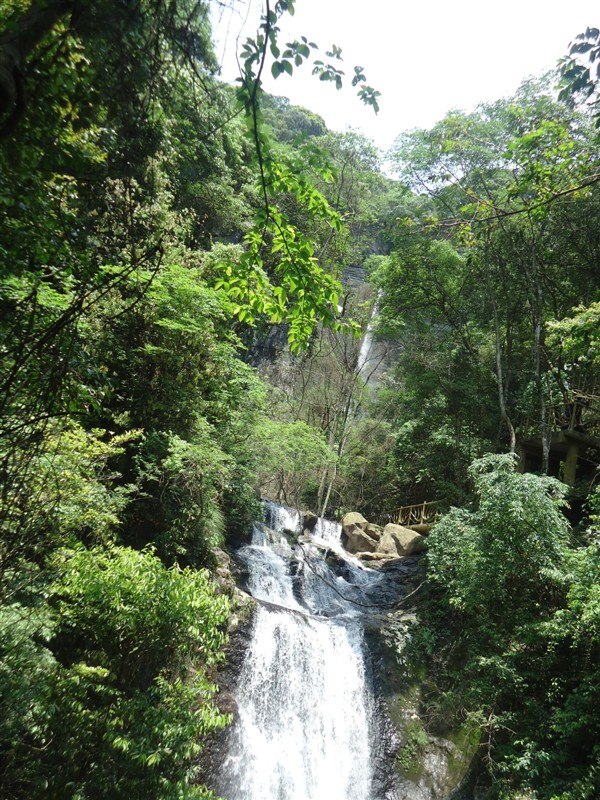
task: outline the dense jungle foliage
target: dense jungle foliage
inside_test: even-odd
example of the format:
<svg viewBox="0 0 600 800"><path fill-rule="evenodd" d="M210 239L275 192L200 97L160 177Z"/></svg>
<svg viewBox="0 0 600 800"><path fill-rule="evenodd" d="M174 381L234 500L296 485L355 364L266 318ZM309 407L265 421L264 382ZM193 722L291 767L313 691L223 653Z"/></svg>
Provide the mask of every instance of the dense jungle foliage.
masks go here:
<svg viewBox="0 0 600 800"><path fill-rule="evenodd" d="M597 49L598 31L586 32L563 71L568 85L557 100L554 75L525 84L513 98L443 118L433 129L399 135L385 174L375 146L356 133L332 133L318 115L260 91L262 69L288 75L304 65L337 87L343 80L336 48L321 60L312 41L278 42L278 20L294 9L291 0L276 2L242 52L243 74L237 90L218 81L206 1L2 0L0 4L0 520L0 795L7 798L210 798L197 765L204 737L228 723L215 704L215 681L234 599L217 576L219 550L241 541L260 512L260 495L334 516L356 508L372 519L403 504L439 499L448 510L431 536L423 624L414 636L415 657L428 661L432 727L455 718L481 728L482 758L495 797L590 800L600 795L600 626L597 449L581 451L576 482L565 495L563 461L552 450L552 435L579 390L586 434L594 435L600 311L600 164L595 116L575 101L597 88L586 58ZM537 442L536 475L515 473L512 453L525 439ZM362 101L377 109L377 95L357 67L352 82ZM359 350L368 324L378 343L368 359ZM348 277L364 268L362 283Z"/></svg>

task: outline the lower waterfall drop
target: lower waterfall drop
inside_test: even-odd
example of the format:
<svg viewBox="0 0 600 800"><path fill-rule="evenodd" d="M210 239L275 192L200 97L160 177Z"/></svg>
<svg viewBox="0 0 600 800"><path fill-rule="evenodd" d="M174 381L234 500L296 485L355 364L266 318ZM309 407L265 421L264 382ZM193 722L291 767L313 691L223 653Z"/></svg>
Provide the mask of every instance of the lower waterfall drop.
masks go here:
<svg viewBox="0 0 600 800"><path fill-rule="evenodd" d="M237 716L228 738L227 753L216 790L227 800L372 800L372 699L365 671L363 629L353 600L364 599L365 585L379 581L377 574L349 561L343 578L331 571L324 560L324 550L306 542L292 548L282 536L283 529L265 535L264 526L255 526L253 543L240 551L240 560L248 567L248 585L254 597L262 603L257 610L251 642L240 674L236 692ZM267 519L288 525L296 519L291 510L276 511L271 503ZM333 522L314 532L316 543L327 528L327 538L335 548L335 528Z"/></svg>

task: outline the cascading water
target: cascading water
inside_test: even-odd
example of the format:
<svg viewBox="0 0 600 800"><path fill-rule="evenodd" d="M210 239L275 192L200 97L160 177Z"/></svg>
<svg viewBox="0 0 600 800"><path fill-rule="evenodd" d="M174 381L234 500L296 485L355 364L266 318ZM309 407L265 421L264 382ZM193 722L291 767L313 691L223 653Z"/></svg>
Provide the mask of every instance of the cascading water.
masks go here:
<svg viewBox="0 0 600 800"><path fill-rule="evenodd" d="M300 513L295 509L289 508L270 501L264 501L265 514L267 527L275 533L280 535L287 531L297 533L300 531L301 523Z"/></svg>
<svg viewBox="0 0 600 800"><path fill-rule="evenodd" d="M332 521L321 518L319 518L315 527L313 534L314 538L319 540L339 550L342 529L340 524Z"/></svg>
<svg viewBox="0 0 600 800"><path fill-rule="evenodd" d="M381 291L379 291L372 309L365 334L362 340L357 361L357 372L362 373L368 365L368 369L373 369L375 359L380 360L380 357L373 352L374 348L374 321L377 315L381 295Z"/></svg>
<svg viewBox="0 0 600 800"><path fill-rule="evenodd" d="M238 681L236 693L237 716L227 742L227 756L222 764L216 790L227 800L373 800L373 760L371 750L373 715L373 701L366 676L361 609L370 607L369 591L379 583L381 575L342 555L339 524L319 520L311 537L301 536L292 547L283 532L302 533L299 513L267 502L266 516L269 527L255 524L252 543L239 551L239 559L248 569L248 588L259 602L252 637ZM324 558L327 548L335 551L336 570L330 568Z"/></svg>

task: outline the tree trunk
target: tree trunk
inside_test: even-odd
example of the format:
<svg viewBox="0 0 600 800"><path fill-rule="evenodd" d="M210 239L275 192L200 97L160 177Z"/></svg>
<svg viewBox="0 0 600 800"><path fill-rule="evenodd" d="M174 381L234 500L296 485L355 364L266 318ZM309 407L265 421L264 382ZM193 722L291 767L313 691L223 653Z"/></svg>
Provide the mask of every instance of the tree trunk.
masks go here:
<svg viewBox="0 0 600 800"><path fill-rule="evenodd" d="M549 469L549 459L550 451L549 432L547 421L546 403L542 378L541 358L543 326L543 292L535 250L535 242L532 246L532 277L534 293L534 300L532 306L534 335L533 356L535 382L539 400L540 430L542 449L542 461L541 470L543 474L547 474Z"/></svg>
<svg viewBox="0 0 600 800"><path fill-rule="evenodd" d="M498 385L498 395L501 418L508 430L510 443L510 452L514 453L516 449L516 436L514 427L510 418L507 412L504 385L504 378L502 360L500 329L497 306L495 299L493 299L493 307L495 338L495 344L496 366Z"/></svg>
<svg viewBox="0 0 600 800"><path fill-rule="evenodd" d="M329 475L329 464L324 467L319 486L317 498L317 510L320 516L324 516L324 510L320 514L319 511L320 507L326 508L329 499L330 491L327 492L327 497L324 504L323 501L323 495L325 491L326 482ZM338 412L332 425L330 431L328 442L329 446L332 450L335 443L339 421L339 412ZM334 476L333 480L335 480L335 472Z"/></svg>
<svg viewBox="0 0 600 800"><path fill-rule="evenodd" d="M540 407L540 430L542 446L542 472L547 475L549 468L549 456L550 452L549 431L547 421L546 404L541 372L541 349L542 327L541 316L537 316L535 321L534 338L534 362L536 385L538 390Z"/></svg>
<svg viewBox="0 0 600 800"><path fill-rule="evenodd" d="M542 459L541 470L543 474L547 474L549 469L550 445L550 432L547 422L547 413L542 376L542 365L541 361L543 342L543 289L540 274L541 265L538 256L536 244L536 230L530 217L529 222L531 229L531 238L530 259L525 258L523 263L530 287L531 296L533 335L533 347L532 351L535 383L538 395L539 407L540 433L542 449Z"/></svg>

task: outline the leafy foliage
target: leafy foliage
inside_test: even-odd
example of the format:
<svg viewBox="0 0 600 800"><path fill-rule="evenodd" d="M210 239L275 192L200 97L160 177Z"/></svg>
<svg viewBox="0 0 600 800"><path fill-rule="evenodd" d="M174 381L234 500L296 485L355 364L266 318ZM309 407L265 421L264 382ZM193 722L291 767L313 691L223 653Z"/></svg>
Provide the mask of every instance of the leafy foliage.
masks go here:
<svg viewBox="0 0 600 800"><path fill-rule="evenodd" d="M545 594L544 583L551 589L554 571L560 568L568 538L568 523L559 510L564 501L565 488L556 479L514 472L514 457L508 455L486 457L473 463L471 468L477 500L477 510L452 509L431 533L428 576L435 583L442 584L450 604L468 617L472 617L485 627L486 618L510 629L518 624L520 615L526 618L540 606Z"/></svg>
<svg viewBox="0 0 600 800"><path fill-rule="evenodd" d="M3 711L0 737L7 752L2 790L12 797L24 792L31 796L96 798L137 796L140 792L163 797L207 797L203 789L189 785L190 764L200 749L200 738L228 721L210 703L215 691L206 670L219 659L228 609L226 598L217 596L206 573L166 569L152 553L118 548L58 552L55 558L56 579L49 589L51 601L49 610L15 604L2 611L2 665ZM15 682L15 673L29 676L26 682ZM207 666L198 669L199 659Z"/></svg>
<svg viewBox="0 0 600 800"><path fill-rule="evenodd" d="M489 456L473 463L472 472L478 500L475 509L452 509L436 526L429 539L428 564L429 599L425 607L425 628L416 634L416 647L431 659L435 684L430 687L430 702L444 715L468 716L481 727L485 763L492 774L498 796L513 797L516 786L541 798L591 797L596 790L595 711L600 683L594 664L600 643L594 620L597 606L594 589L598 556L596 542L571 550L570 528L560 510L565 490L555 479L514 472L511 456Z"/></svg>
<svg viewBox="0 0 600 800"><path fill-rule="evenodd" d="M310 484L316 480L321 470L335 461L335 455L328 446L322 433L300 420L293 422L281 422L265 418L254 434L254 446L258 454L256 467L259 484L262 490L288 505L299 507Z"/></svg>
<svg viewBox="0 0 600 800"><path fill-rule="evenodd" d="M266 389L247 362L256 326L285 323L294 352L305 347L319 324L341 327L340 262L323 254L326 240L344 232L343 220L324 190L334 195L335 172L322 148L305 142L297 151L275 143L262 122L260 75L268 47L280 74L289 74L310 57L315 46L305 39L278 48L276 21L294 6L282 0L267 14L256 42L244 51L245 79L237 92L218 83L208 21L209 3L186 0L117 4L54 0L42 3L0 3L0 206L5 224L0 259L0 523L0 795L9 797L118 797L209 798L195 767L204 739L228 721L215 709L213 678L225 643L229 604L212 575L217 547L243 537L260 509L258 483L280 473L294 492L334 457L321 435L302 423L275 424L266 416ZM278 461L266 434L284 436L285 466Z"/></svg>
<svg viewBox="0 0 600 800"><path fill-rule="evenodd" d="M580 427L590 436L596 436L593 408L597 383L597 225L587 216L598 201L596 135L585 113L551 94L548 78L524 84L512 99L479 107L474 113L452 112L428 131L410 132L398 138L394 161L406 191L394 197L398 224L390 230L391 255L377 264L373 277L380 288L380 331L401 344L396 370L377 401L395 440L393 480L388 482L397 504L442 498L456 505L435 526L429 538L426 597L421 606L421 625L413 630L413 653L428 664L428 690L424 700L433 731L464 720L481 731L479 772L493 799L590 800L600 792L596 739L599 682L594 583L597 563L597 451L582 451L575 489L569 490L547 474L561 477L564 457L556 446L575 397L582 397L589 414ZM597 55L570 75L593 98ZM519 444L540 456L521 465L542 474L516 473L514 454L482 455L490 452L517 451ZM588 30L571 53L582 62L594 50L597 31Z"/></svg>
<svg viewBox="0 0 600 800"><path fill-rule="evenodd" d="M582 33L578 34L575 40L571 43L569 55L562 60L561 73L563 80L563 85L560 96L564 100L569 99L571 95L579 95L591 102L593 106L597 106L598 100L595 96L597 92L598 80L600 76L600 65L598 61L600 54L600 30L595 27L589 27ZM596 125L598 125L598 115L596 114Z"/></svg>
<svg viewBox="0 0 600 800"><path fill-rule="evenodd" d="M480 727L497 793L531 792L543 800L591 800L598 795L598 608L597 527L600 505L592 474L578 488L588 517L573 541L562 513L559 484L547 477L514 474L512 456L477 458L492 450L514 449L518 436L533 435L549 447L552 406L575 370L592 382L597 373L598 157L588 118L554 96L547 80L523 86L512 99L448 115L431 130L402 135L393 154L399 182L384 177L375 148L357 133L332 134L315 114L262 93L264 69L280 80L303 67L337 88L347 83L377 113L379 97L359 65L348 71L336 44L322 54L308 37L282 43L279 22L294 11L293 0L268 1L256 35L245 43L238 89L217 83L205 1L0 3L0 203L4 222L0 264L0 794L13 798L210 798L194 768L204 738L228 722L215 708L213 680L225 642L229 604L212 577L216 547L241 538L259 509L258 490L329 513L357 505L373 516L403 503L440 497L463 506L446 514L429 541L429 599L415 643L431 659L438 688L431 705L438 718L467 715ZM365 333L375 303L380 335L393 341L395 372L374 392L359 356L358 329ZM598 30L590 29L578 39L563 73L572 91L595 99ZM249 364L270 340L288 338L282 358L262 368L279 387L268 387ZM339 275L366 262L379 295L343 290ZM424 733L416 730L406 760L423 746Z"/></svg>
<svg viewBox="0 0 600 800"><path fill-rule="evenodd" d="M272 8L268 1L256 38L247 38L242 50L243 73L239 80L238 100L245 113L248 137L254 145L259 177L259 189L263 202L256 214L254 227L245 235L246 249L240 260L223 264L225 275L216 284L235 302L232 311L240 320L253 323L259 315L265 315L274 323L289 322L288 339L292 353L305 348L318 320L337 331L345 324L338 321L341 285L319 265L311 238L291 219L278 199L290 195L312 223L324 223L339 233L343 227L341 218L306 174L306 166L325 182L333 181L333 174L322 150L306 145L302 146L297 157L284 156L275 148L263 121L263 96L261 78L269 53L274 59L270 71L275 79L284 74L290 75L308 59L318 46L306 38L286 43L284 51L280 49L278 24L283 14L294 14L294 0L278 0ZM342 88L344 72L331 63L316 59L313 63L313 73L323 81L333 81L338 89ZM358 98L378 111L377 93L372 87L360 86ZM341 61L341 49L335 45L325 55L336 61ZM366 80L362 68L356 68L352 86Z"/></svg>

